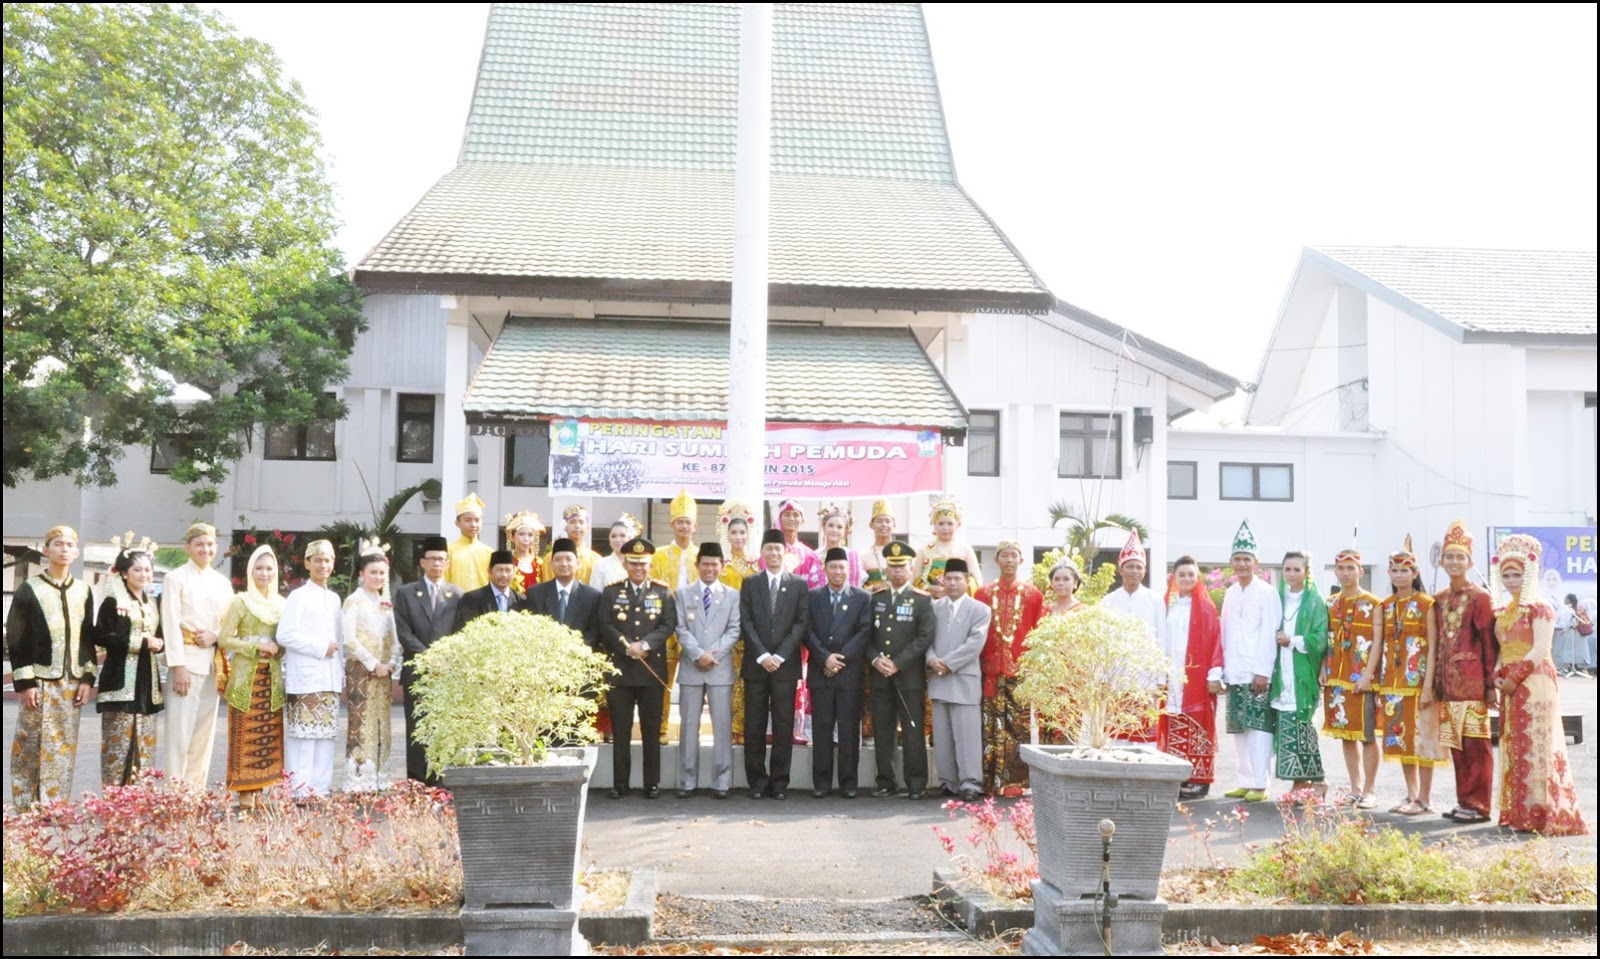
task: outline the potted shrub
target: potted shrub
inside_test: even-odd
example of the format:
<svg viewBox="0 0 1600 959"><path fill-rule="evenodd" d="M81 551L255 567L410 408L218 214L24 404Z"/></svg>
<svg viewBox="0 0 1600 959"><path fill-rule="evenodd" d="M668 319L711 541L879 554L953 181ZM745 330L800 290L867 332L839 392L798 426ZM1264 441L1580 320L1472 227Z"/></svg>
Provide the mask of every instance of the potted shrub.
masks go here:
<svg viewBox="0 0 1600 959"><path fill-rule="evenodd" d="M584 643L581 634L546 617L516 612L482 615L415 658L416 737L425 744L429 768L440 771L456 805L464 878L463 926L469 954L566 954L576 934L578 855L589 778L595 763L594 734L595 693L613 667Z"/></svg>
<svg viewBox="0 0 1600 959"><path fill-rule="evenodd" d="M1016 700L1035 711L1039 726L1070 743L1062 746L1023 745L1021 755L1030 767L1040 878L1034 889L1035 925L1024 945L1026 952L1052 954L1090 944L1100 953L1101 833L1101 819L1116 823L1111 862L1111 889L1120 899L1112 915L1123 933L1114 944L1116 952L1160 951L1158 884L1179 785L1191 775L1190 763L1145 746L1116 741L1154 728L1161 708L1156 685L1170 666L1140 620L1096 605L1077 611L1046 617L1029 633L1028 648L1020 660Z"/></svg>

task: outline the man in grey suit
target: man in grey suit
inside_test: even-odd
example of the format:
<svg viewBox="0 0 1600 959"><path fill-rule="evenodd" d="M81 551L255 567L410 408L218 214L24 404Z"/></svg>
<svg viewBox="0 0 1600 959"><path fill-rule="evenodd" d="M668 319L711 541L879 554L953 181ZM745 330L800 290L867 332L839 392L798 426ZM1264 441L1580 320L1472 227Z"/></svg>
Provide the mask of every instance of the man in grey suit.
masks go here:
<svg viewBox="0 0 1600 959"><path fill-rule="evenodd" d="M934 602L935 624L934 643L925 656L928 668L927 690L931 701L935 768L944 794L972 802L982 797L982 741L981 712L982 678L980 656L987 638L991 609L968 596L968 565L964 559L952 558L947 562L942 581L944 596Z"/></svg>
<svg viewBox="0 0 1600 959"><path fill-rule="evenodd" d="M810 657L807 681L813 713L813 796L824 799L829 793L834 774L835 750L838 758L838 781L842 797L855 799L859 766L864 654L870 630L868 593L849 585L849 553L838 546L826 551L823 564L828 582L810 591L810 627L806 641Z"/></svg>
<svg viewBox="0 0 1600 959"><path fill-rule="evenodd" d="M411 664L412 659L423 652L437 639L452 631L462 590L444 579L449 562L448 543L443 536L430 536L423 539L420 566L424 576L417 581L397 587L392 594L397 635L403 651L404 661L401 678L404 695L403 710L406 729L406 765L408 778L439 786L440 780L428 773L423 745L413 738L415 699L412 688L415 677Z"/></svg>
<svg viewBox="0 0 1600 959"><path fill-rule="evenodd" d="M680 688L680 766L678 798L689 798L697 787L701 719L704 702L709 700L713 735L713 797L726 800L732 784L732 731L733 684L736 680L733 664L734 648L740 637L739 596L719 581L724 561L719 542L711 541L699 547L696 565L699 580L676 590L677 635L681 650L677 678Z"/></svg>
<svg viewBox="0 0 1600 959"><path fill-rule="evenodd" d="M782 531L770 529L763 536L761 554L764 568L743 579L740 596L740 627L745 646L742 666L745 694L745 766L752 800L766 796L783 801L790 776L795 716L795 695L799 684L801 646L809 626L806 582L785 568L786 549ZM769 775L765 744L768 716L772 730L771 768Z"/></svg>

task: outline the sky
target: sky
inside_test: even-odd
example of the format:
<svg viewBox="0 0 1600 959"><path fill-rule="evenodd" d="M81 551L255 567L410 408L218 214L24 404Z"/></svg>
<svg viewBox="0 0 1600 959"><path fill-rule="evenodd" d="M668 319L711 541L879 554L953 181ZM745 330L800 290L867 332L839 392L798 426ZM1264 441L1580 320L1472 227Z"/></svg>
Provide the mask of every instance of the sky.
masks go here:
<svg viewBox="0 0 1600 959"><path fill-rule="evenodd" d="M1218 6L927 4L924 7L959 179L1057 296L1247 381L1252 380L1302 246L1337 245L1594 250L1596 245L1596 8L1595 4ZM488 4L215 4L242 32L271 44L316 109L343 224L338 240L348 263L354 265L456 161L483 37Z"/></svg>

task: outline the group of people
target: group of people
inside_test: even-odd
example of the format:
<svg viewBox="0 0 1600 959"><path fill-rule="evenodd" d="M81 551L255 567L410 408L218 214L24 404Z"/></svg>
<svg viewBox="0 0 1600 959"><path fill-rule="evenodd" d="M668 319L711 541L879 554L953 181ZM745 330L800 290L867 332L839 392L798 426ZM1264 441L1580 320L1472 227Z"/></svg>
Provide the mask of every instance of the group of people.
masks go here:
<svg viewBox="0 0 1600 959"><path fill-rule="evenodd" d="M158 605L149 595L154 568L149 544L123 543L101 600L69 571L78 554L78 534L62 525L46 535L43 571L18 587L6 629L22 710L13 747L13 800L19 806L69 793L80 712L98 678L103 784L125 783L154 763L157 713L166 710L164 763L168 776L205 784L219 695L228 701L227 786L245 801L287 777L297 795L325 795L331 789L340 694L347 705L344 789L381 788L391 744L389 686L397 674L404 689L408 777L435 783L412 730L411 658L481 614L523 610L568 624L615 664L597 726L614 738L611 797L624 798L635 788L630 743L636 721L642 743L641 795L660 796L661 754L676 685L681 730L676 793L685 798L706 784L717 799L733 790L733 746L742 742L750 797L786 799L795 741L811 741L813 795L855 797L862 738L875 742L874 796L1021 794L1028 782L1018 747L1036 734L1014 695L1029 633L1046 617L1077 612L1083 575L1070 559L1055 564L1044 592L1029 582L1020 542L997 544L998 580L984 585L973 549L958 542L961 507L943 497L931 509L935 538L919 550L895 538L896 519L885 500L872 506L873 546L851 550L849 511L825 506L817 550L799 539L806 512L792 499L778 505L773 526L756 535L756 513L738 501L721 504L716 539L696 541L698 504L685 492L671 503L672 542L657 549L625 513L610 526L608 557L589 547L589 513L579 505L564 511L565 535L538 552L543 526L531 512L507 517L505 550L480 543L485 507L475 494L455 505L459 538L423 540L418 581L389 588L387 556L376 546L357 557L357 585L343 602L328 588L335 548L323 539L305 546L307 582L283 597L276 554L266 545L250 555L242 594L215 568L216 530L199 522L185 534L189 563L167 575ZM1223 695L1240 778L1227 797L1262 801L1274 774L1300 790L1327 790L1317 732L1341 740L1350 784L1342 802L1371 809L1380 756L1400 762L1408 796L1391 811L1409 816L1430 812L1433 769L1453 763L1458 804L1443 815L1461 824L1487 821L1497 781L1501 825L1555 835L1585 832L1565 752L1552 651L1557 612L1539 594L1539 543L1527 536L1506 537L1493 560L1489 591L1472 579L1472 535L1458 520L1442 540L1449 588L1427 596L1410 546L1387 555L1390 594L1382 599L1362 589L1363 557L1352 547L1335 556L1332 602L1318 594L1305 553L1286 552L1276 588L1259 576L1255 538L1243 523L1231 548L1232 579L1219 611L1192 556L1177 559L1161 596L1146 586L1147 556L1135 532L1117 559L1120 583L1100 602L1145 623L1171 665L1157 681L1161 718L1134 736L1193 764L1182 797L1203 798L1215 780L1218 696ZM710 713L710 771L700 772L701 716ZM1490 719L1498 707L1503 747L1494 766Z"/></svg>

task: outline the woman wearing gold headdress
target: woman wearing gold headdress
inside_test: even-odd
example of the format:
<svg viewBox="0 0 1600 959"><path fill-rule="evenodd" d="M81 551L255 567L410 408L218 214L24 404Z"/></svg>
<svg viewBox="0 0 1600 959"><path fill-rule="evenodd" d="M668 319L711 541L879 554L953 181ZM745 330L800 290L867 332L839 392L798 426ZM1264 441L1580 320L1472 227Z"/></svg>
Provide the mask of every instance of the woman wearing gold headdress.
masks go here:
<svg viewBox="0 0 1600 959"><path fill-rule="evenodd" d="M515 557L517 570L512 582L513 592L525 598L529 590L541 581L542 564L538 548L540 538L546 530L537 514L530 511L523 511L507 516L505 527L508 547Z"/></svg>
<svg viewBox="0 0 1600 959"><path fill-rule="evenodd" d="M154 656L163 649L163 639L158 635L159 617L156 603L147 592L154 570L150 547L133 547L130 533L126 547L117 555L94 626L95 645L107 651L101 671L96 702L102 725L101 786L128 785L140 770L153 768L157 735L156 715L164 708Z"/></svg>
<svg viewBox="0 0 1600 959"><path fill-rule="evenodd" d="M969 596L982 584L979 560L971 546L956 541L956 534L962 524L962 512L958 501L948 497L938 497L931 505L929 518L935 537L920 553L918 559L919 566L914 585L920 589L925 589L931 580L941 577L946 563L950 559L960 558L967 563L970 574L968 578Z"/></svg>
<svg viewBox="0 0 1600 959"><path fill-rule="evenodd" d="M1586 835L1567 754L1560 707L1558 677L1551 657L1556 613L1539 594L1541 544L1531 536L1515 533L1501 541L1497 556L1491 560L1497 608L1496 633L1500 642L1500 663L1493 682L1501 697L1502 736L1499 754L1499 825L1549 835Z"/></svg>
<svg viewBox="0 0 1600 959"><path fill-rule="evenodd" d="M1433 693L1435 663L1436 631L1432 612L1433 598L1417 589L1421 578L1407 537L1407 548L1391 554L1388 563L1393 592L1382 601L1379 624L1381 655L1378 695L1378 722L1384 758L1402 763L1408 798L1390 810L1407 816L1431 811L1431 788L1434 768L1445 764L1439 729L1438 706Z"/></svg>
<svg viewBox="0 0 1600 959"><path fill-rule="evenodd" d="M226 613L218 633L218 646L229 656L230 670L224 696L229 706L226 788L239 793L241 805L252 805L260 792L281 782L284 769L284 710L286 698L282 665L282 650L274 638L287 601L278 593L279 563L271 545L261 545L248 557L245 591L235 596Z"/></svg>
<svg viewBox="0 0 1600 959"><path fill-rule="evenodd" d="M344 661L348 719L344 789L348 792L379 790L388 785L386 768L392 743L390 686L400 667L401 655L392 605L384 594L390 564L381 548L375 545L366 547L358 561L358 588L343 602L341 638Z"/></svg>
<svg viewBox="0 0 1600 959"><path fill-rule="evenodd" d="M737 593L741 588L744 579L760 569L760 556L749 548L750 531L756 520L751 508L743 502L730 500L721 505L718 511L719 541L725 560L720 580ZM745 710L744 683L737 680L733 685L733 744L738 745L744 742L743 734ZM735 643L733 651L734 675L740 677L744 652L743 639Z"/></svg>

